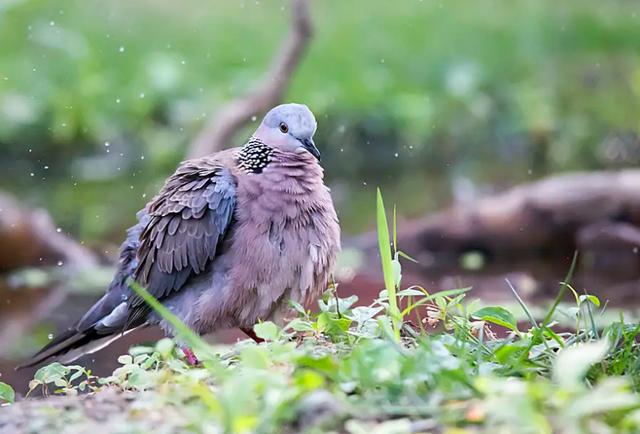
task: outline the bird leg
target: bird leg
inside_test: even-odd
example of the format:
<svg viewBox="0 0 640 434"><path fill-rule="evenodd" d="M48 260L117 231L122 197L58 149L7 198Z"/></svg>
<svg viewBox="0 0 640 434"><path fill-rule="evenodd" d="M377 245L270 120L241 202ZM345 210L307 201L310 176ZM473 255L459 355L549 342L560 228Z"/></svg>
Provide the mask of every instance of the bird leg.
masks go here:
<svg viewBox="0 0 640 434"><path fill-rule="evenodd" d="M189 347L185 346L181 346L181 349L188 364L192 366L196 366L200 363L196 355L195 354Z"/></svg>
<svg viewBox="0 0 640 434"><path fill-rule="evenodd" d="M242 327L244 328L240 328L242 332L246 334L249 338L253 339L257 344L264 342L264 339L261 338L257 336L252 328L246 328Z"/></svg>

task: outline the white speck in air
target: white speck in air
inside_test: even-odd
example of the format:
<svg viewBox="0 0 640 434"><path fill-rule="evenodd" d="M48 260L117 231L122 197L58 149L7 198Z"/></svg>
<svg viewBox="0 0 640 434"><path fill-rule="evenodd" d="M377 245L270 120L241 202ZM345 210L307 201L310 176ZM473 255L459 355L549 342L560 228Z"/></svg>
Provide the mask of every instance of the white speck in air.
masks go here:
<svg viewBox="0 0 640 434"><path fill-rule="evenodd" d="M121 53L125 51L125 47L124 46L120 46L118 51Z"/></svg>

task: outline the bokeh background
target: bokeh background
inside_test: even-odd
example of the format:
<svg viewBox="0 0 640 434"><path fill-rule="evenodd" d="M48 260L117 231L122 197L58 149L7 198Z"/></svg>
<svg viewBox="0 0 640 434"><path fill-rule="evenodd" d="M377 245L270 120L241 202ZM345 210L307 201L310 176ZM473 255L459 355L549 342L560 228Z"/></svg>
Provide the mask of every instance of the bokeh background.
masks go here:
<svg viewBox="0 0 640 434"><path fill-rule="evenodd" d="M416 0L352 2L325 0L312 3L313 36L284 99L308 104L320 123L316 137L344 231L345 253L341 267L344 291L377 294L381 286L376 277L375 254L367 253L375 220L375 188L381 187L388 205L396 204L405 239L414 239L415 222L450 206L472 206L478 199L561 172L631 169L640 163L640 3L626 0L431 1ZM9 368L67 325L103 290L125 229L134 223L135 214L154 194L187 153L192 140L224 103L249 93L264 74L290 27L290 1L118 0L7 0L0 2L0 188L25 209L46 209L57 231L82 244L99 258L99 266L83 273L65 270L66 264L40 257L33 263L2 267L5 276L0 293L0 318L5 332L0 343L0 372L16 384L25 381ZM454 287L473 283L495 297L510 295L501 275L510 275L524 288L536 293L541 281L557 284L568 269L574 245L570 243L555 256L554 246L521 264L495 264L500 272L481 273L490 258L482 247L461 252L445 273L415 266L407 278L426 287ZM638 261L624 257L626 300L633 300L638 287ZM240 130L228 146L242 145L260 118ZM602 286L596 275L596 285L585 279L582 286L596 293ZM14 245L4 257L19 254Z"/></svg>

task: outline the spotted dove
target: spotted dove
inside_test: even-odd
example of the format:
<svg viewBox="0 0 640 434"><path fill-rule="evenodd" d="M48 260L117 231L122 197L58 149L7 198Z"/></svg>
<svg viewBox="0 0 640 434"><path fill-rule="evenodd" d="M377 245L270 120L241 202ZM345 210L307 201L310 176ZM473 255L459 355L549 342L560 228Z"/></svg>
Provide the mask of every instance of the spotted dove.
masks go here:
<svg viewBox="0 0 640 434"><path fill-rule="evenodd" d="M251 335L253 325L262 320L282 320L289 312L289 299L308 306L326 289L340 244L340 230L329 190L323 183L323 170L319 164L319 152L312 139L316 129L315 117L304 104L284 104L271 109L246 145L182 163L156 196L137 215L138 223L128 230L126 239L121 247L118 268L106 294L90 308L74 327L51 342L33 357L25 366L33 365L53 356L69 360L100 348L130 330L147 325L159 324L170 336L174 331L129 286L132 278L197 333L204 334L223 328L239 327Z"/></svg>

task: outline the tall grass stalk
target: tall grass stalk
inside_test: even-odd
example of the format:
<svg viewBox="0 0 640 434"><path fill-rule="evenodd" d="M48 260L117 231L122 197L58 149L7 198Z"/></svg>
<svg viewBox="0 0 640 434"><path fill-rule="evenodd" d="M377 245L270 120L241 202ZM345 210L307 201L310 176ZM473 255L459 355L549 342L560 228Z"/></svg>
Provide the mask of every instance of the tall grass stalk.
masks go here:
<svg viewBox="0 0 640 434"><path fill-rule="evenodd" d="M194 350L203 361L213 361L215 358L212 347L185 324L143 287L131 278L128 283L131 288L141 298L166 321L172 326L180 339Z"/></svg>
<svg viewBox="0 0 640 434"><path fill-rule="evenodd" d="M378 242L384 281L388 297L388 314L391 319L395 339L400 341L400 331L402 320L402 316L398 306L396 280L394 274L393 259L391 249L388 224L383 199L380 189L378 187L377 192L376 214ZM395 237L395 229L394 231L394 239Z"/></svg>

